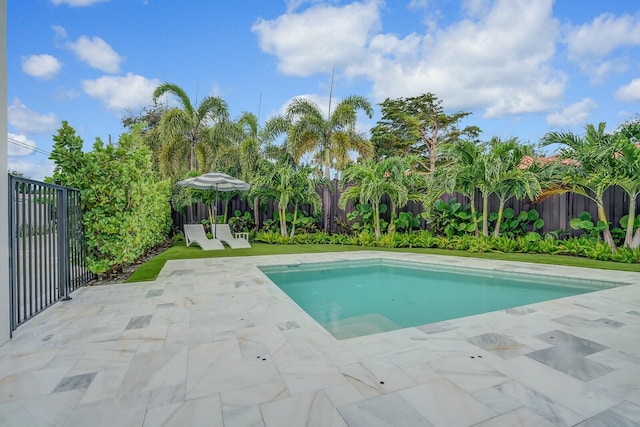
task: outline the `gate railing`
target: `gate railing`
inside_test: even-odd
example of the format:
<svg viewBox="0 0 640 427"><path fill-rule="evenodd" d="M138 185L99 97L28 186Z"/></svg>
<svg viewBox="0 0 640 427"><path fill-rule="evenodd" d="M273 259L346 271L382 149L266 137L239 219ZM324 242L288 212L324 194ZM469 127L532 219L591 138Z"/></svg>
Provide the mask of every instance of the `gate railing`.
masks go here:
<svg viewBox="0 0 640 427"><path fill-rule="evenodd" d="M64 299L69 299L71 292L93 279L94 275L86 269L86 244L82 224L82 214L79 190L58 185L45 183L10 175L9 179L10 275L11 303L11 331L15 330L18 326L58 301Z"/></svg>

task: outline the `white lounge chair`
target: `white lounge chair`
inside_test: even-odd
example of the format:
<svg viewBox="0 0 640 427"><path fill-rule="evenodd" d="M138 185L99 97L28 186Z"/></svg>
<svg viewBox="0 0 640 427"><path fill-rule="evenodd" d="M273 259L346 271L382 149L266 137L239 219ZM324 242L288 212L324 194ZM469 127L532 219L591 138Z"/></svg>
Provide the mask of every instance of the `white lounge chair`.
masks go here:
<svg viewBox="0 0 640 427"><path fill-rule="evenodd" d="M187 247L194 243L201 247L204 250L220 250L224 249L224 246L220 240L216 239L209 239L205 232L204 226L201 224L185 224L184 226L185 238Z"/></svg>
<svg viewBox="0 0 640 427"><path fill-rule="evenodd" d="M228 224L215 224L212 226L215 230L215 237L221 241L228 244L231 249L246 248L252 248L248 240L248 233L244 232L239 233L235 233L235 238L232 234L230 228Z"/></svg>

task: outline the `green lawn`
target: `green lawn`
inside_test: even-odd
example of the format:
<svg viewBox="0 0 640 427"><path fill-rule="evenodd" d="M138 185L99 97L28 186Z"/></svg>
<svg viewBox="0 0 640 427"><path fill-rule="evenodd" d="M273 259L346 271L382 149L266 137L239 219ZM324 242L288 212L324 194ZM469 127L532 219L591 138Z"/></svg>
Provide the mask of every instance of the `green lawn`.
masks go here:
<svg viewBox="0 0 640 427"><path fill-rule="evenodd" d="M126 283L155 280L167 261L168 260L210 258L245 256L296 254L372 250L381 251L444 255L500 260L517 261L613 270L640 272L640 264L630 264L601 261L569 256L513 253L474 253L465 251L438 249L412 248L392 249L342 245L319 244L301 245L276 245L261 243L252 243L252 248L232 250L228 249L216 251L204 251L197 247L186 247L182 241L141 265L129 278Z"/></svg>

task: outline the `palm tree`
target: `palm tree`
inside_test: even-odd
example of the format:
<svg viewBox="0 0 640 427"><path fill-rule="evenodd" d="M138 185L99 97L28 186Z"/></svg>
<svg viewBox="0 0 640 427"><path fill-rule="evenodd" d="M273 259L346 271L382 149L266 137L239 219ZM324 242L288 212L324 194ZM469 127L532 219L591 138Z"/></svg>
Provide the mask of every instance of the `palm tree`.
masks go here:
<svg viewBox="0 0 640 427"><path fill-rule="evenodd" d="M611 150L603 151L600 157L601 161L609 161L613 160L614 164L612 169L615 174L615 183L626 192L629 197L629 203L625 236L624 245L634 249L640 246L640 228L634 233L637 200L640 195L640 147L636 138L640 131L638 123L631 123L624 125L613 134L613 144L611 144Z"/></svg>
<svg viewBox="0 0 640 427"><path fill-rule="evenodd" d="M195 108L183 89L172 83L163 83L156 88L153 94L153 101L168 93L177 97L181 107L172 108L164 112L160 121L150 137L160 141L161 147L159 158L160 169L164 176L182 177L187 170L196 171L205 163L206 147L211 144L210 128L217 122L224 121L228 119L228 110L226 102L218 97L208 96ZM184 164L189 164L187 169Z"/></svg>
<svg viewBox="0 0 640 427"><path fill-rule="evenodd" d="M288 139L289 149L295 160L299 161L302 156L308 153L314 153L316 160L324 170L324 177L327 181L331 179L330 171L332 167L338 170L343 170L350 162L350 152L354 151L366 158L371 157L375 151L371 142L358 133L355 128L357 117L357 110L362 110L370 119L373 115L373 110L368 100L360 96L349 96L338 104L333 112L330 111L326 119L317 104L307 99L301 98L294 99L288 107L285 115L292 123L288 132ZM324 228L328 231L330 219L330 202L328 186L324 192Z"/></svg>
<svg viewBox="0 0 640 427"><path fill-rule="evenodd" d="M474 226L474 231L477 237L479 233L477 218L477 211L475 205L475 197L476 191L484 180L486 162L484 162L485 148L476 142L468 140L462 140L446 146L445 158L452 162L445 167L436 169L436 180L442 183L443 191L451 193L458 192L468 199ZM488 223L486 227L488 232Z"/></svg>
<svg viewBox="0 0 640 427"><path fill-rule="evenodd" d="M523 159L527 157L532 158L534 154L530 147L520 144L515 137L504 141L494 136L488 144L489 149L484 166L488 180L485 184L492 194L496 194L499 200L498 214L494 231L494 237L498 237L503 216L505 202L514 197L520 200L526 197L533 200L542 190L536 173L523 166ZM487 212L483 211L483 219ZM483 222L483 232L486 227Z"/></svg>
<svg viewBox="0 0 640 427"><path fill-rule="evenodd" d="M264 171L254 179L252 187L249 195L262 197L274 200L278 211L281 235L288 236L286 219L287 210L290 203L293 203L296 210L299 204L310 203L317 209L320 204L319 196L316 192L316 187L318 184L318 178L312 173L312 169L308 166L300 168L296 168L289 162L284 161L274 164L267 163L263 164ZM295 226L292 226L291 237L295 232Z"/></svg>
<svg viewBox="0 0 640 427"><path fill-rule="evenodd" d="M564 171L563 180L563 185L544 193L542 197L569 192L583 195L594 202L597 206L599 222L604 226L602 231L605 242L615 249L615 244L609 228L609 224L605 210L603 197L606 190L616 184L612 163L612 156L602 156L603 151L611 152L611 136L604 133L607 124L602 122L596 128L593 124L586 125L586 133L584 137L568 132L549 132L542 138L543 145L558 144L564 145L559 156L568 163Z"/></svg>
<svg viewBox="0 0 640 427"><path fill-rule="evenodd" d="M258 116L249 112L245 112L232 124L231 133L239 143L237 146L238 150L238 165L240 169L239 174L240 178L249 183L257 179L262 170L261 163L278 160L282 153L278 148L273 146L273 142L281 135L285 134L290 123L282 116L275 116L266 121L264 127L260 129ZM253 202L254 222L257 232L260 226L260 196L256 195Z"/></svg>
<svg viewBox="0 0 640 427"><path fill-rule="evenodd" d="M344 209L349 200L358 200L359 203L372 205L374 232L377 239L381 236L380 221L380 206L382 197L387 194L391 202L392 212L406 205L409 200L418 200L419 192L410 192L411 187L407 185L407 178L412 172L411 158L390 157L377 162L371 160L363 163L355 163L348 166L344 171L341 181L343 191L339 200L340 207Z"/></svg>

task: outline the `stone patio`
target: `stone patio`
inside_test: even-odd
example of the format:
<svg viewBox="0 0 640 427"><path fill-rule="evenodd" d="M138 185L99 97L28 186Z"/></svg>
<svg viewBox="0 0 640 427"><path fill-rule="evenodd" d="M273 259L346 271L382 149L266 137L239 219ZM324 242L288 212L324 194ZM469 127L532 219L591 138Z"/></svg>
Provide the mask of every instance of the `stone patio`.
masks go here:
<svg viewBox="0 0 640 427"><path fill-rule="evenodd" d="M402 253L355 252L345 253L169 261L155 282L86 287L75 292L71 301L59 303L17 329L12 341L0 347L0 426L163 426L347 426L352 427L399 426L640 426L640 273L632 273ZM629 285L470 317L337 341L264 276L256 266L368 258L398 259L455 266L578 278L595 284L611 281Z"/></svg>

